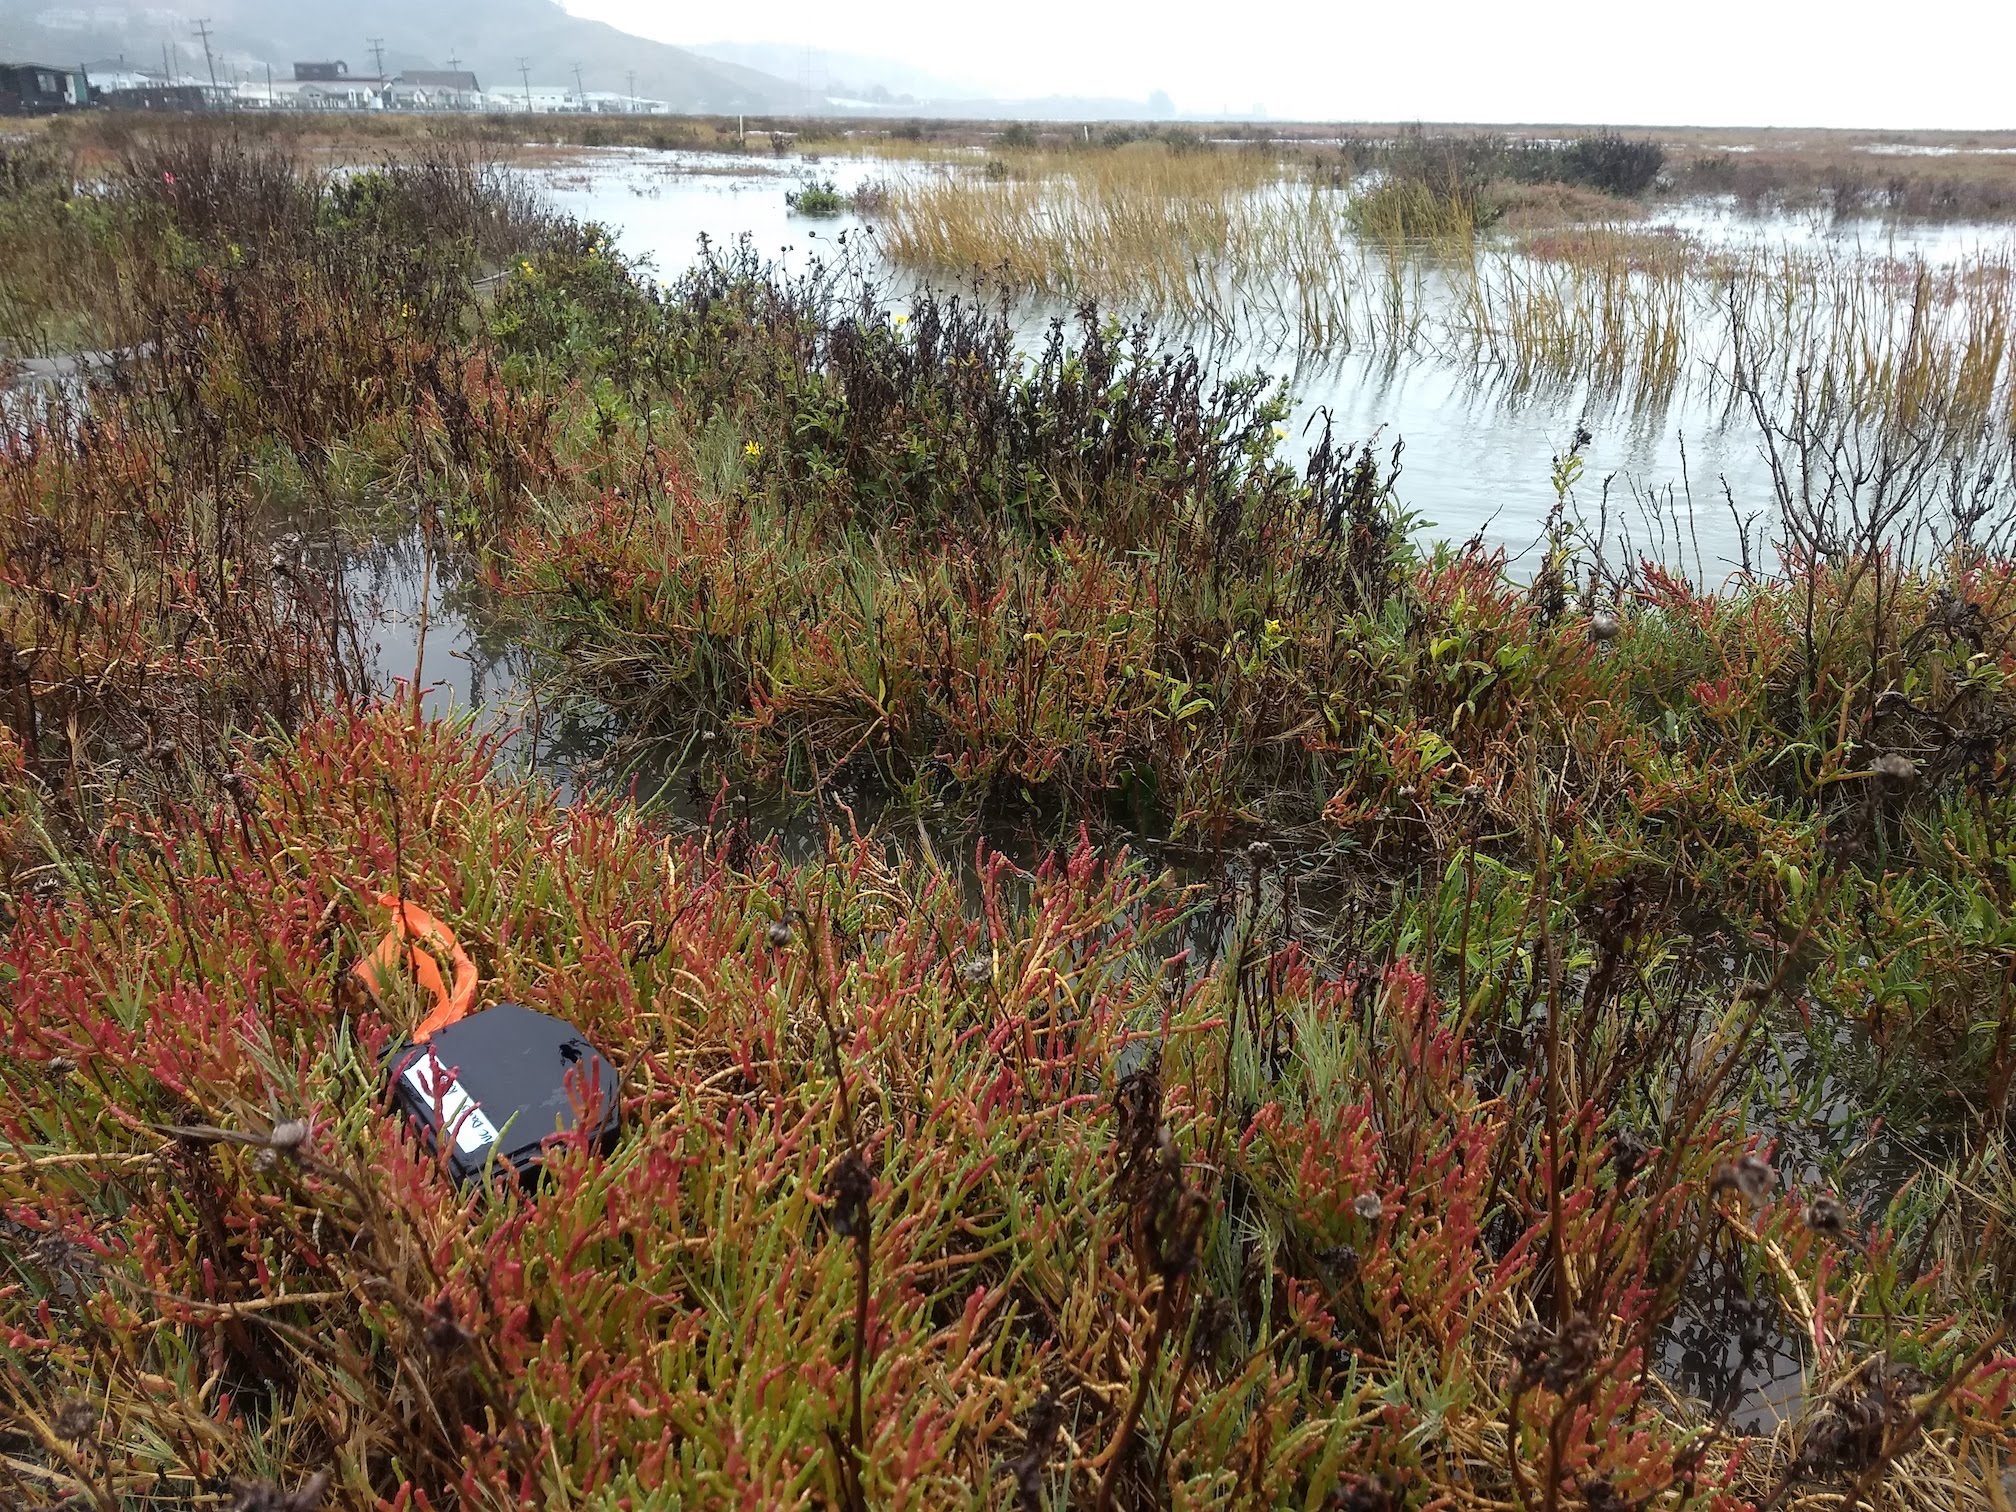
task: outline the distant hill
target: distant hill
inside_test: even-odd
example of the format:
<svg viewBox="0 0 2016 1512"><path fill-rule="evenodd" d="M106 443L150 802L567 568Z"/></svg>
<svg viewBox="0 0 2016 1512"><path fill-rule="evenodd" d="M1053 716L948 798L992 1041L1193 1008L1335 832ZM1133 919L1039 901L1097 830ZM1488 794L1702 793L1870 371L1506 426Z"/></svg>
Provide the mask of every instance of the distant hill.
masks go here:
<svg viewBox="0 0 2016 1512"><path fill-rule="evenodd" d="M873 103L896 103L972 101L985 97L985 89L951 80L895 59L775 42L717 42L696 45L690 50L704 57L754 70L810 88L829 97Z"/></svg>
<svg viewBox="0 0 2016 1512"><path fill-rule="evenodd" d="M1149 119L1174 114L1170 109L1156 110L1150 102L1109 97L1053 96L1009 99L991 95L979 86L943 77L896 59L773 42L720 42L695 45L691 50L707 58L754 69L826 96L836 113L902 114L959 119L1064 121Z"/></svg>
<svg viewBox="0 0 2016 1512"><path fill-rule="evenodd" d="M207 17L218 79L290 77L294 61L342 59L356 76L375 72L370 39L382 39L384 70L459 68L474 71L486 91L510 91L524 83L523 59L533 85L574 86L576 65L587 90L634 93L691 113L788 115L907 114L978 119L1140 119L1155 114L1144 101L1080 97L1003 100L896 60L770 43L715 43L693 49L639 38L603 22L571 15L555 0L217 0L0 0L0 60L106 65L159 71L164 63L185 78L202 79L208 68L195 23Z"/></svg>
<svg viewBox="0 0 2016 1512"><path fill-rule="evenodd" d="M445 67L451 57L475 72L485 89L502 90L521 83L520 58L528 60L532 84L573 85L576 64L588 90L629 91L633 81L636 93L691 112L811 113L825 109L824 96L750 67L626 34L605 23L572 16L551 0L233 0L0 0L0 57L69 64L123 58L129 67L160 69L164 46L181 73L200 78L207 68L195 21L207 16L220 80L230 74L257 77L269 63L277 77L288 77L294 60L344 59L356 75L374 72L368 38L383 38L385 70Z"/></svg>

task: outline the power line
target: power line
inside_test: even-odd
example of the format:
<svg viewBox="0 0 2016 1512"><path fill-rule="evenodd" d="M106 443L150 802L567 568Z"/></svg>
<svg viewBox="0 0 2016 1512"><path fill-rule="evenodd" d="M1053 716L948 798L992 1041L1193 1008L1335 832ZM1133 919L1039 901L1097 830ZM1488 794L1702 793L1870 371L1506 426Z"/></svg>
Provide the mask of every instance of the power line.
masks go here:
<svg viewBox="0 0 2016 1512"><path fill-rule="evenodd" d="M203 18L196 21L193 26L201 38L203 43L211 84L214 89L217 85L217 81L208 28L209 18Z"/></svg>

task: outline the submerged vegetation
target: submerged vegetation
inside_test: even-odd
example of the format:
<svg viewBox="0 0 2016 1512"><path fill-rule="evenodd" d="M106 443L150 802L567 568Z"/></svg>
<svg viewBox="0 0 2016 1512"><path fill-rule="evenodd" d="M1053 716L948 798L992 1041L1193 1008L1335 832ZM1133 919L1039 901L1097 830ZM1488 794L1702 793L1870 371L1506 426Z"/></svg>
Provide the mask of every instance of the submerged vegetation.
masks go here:
<svg viewBox="0 0 2016 1512"><path fill-rule="evenodd" d="M1630 139L1614 133L1586 134L1570 140L1516 140L1495 134L1455 135L1430 134L1416 127L1387 142L1348 144L1343 153L1352 178L1369 184L1350 200L1349 211L1355 225L1383 236L1440 237L1492 223L1508 206L1508 187L1544 185L1583 190L1603 198L1585 202L1595 218L1622 218L1631 212L1623 202L1646 194L1658 179L1665 160L1665 150L1653 139Z"/></svg>
<svg viewBox="0 0 2016 1512"><path fill-rule="evenodd" d="M2016 502L2005 444L1963 469L1923 426L1865 426L1859 394L1949 417L1963 382L1942 351L1858 391L1824 369L1769 373L1768 302L1726 285L1756 341L1730 382L1776 459L1777 509L1729 583L1614 548L1616 520L1584 517L1580 448L1555 458L1556 515L1539 563L1416 539L1396 488L1405 453L1322 434L1302 466L1283 460L1285 396L1083 305L1025 353L997 288L889 302L844 263L789 277L730 247L664 285L475 162L437 151L330 178L260 146L195 131L149 135L84 191L60 162L0 173L0 216L95 275L0 268L0 314L18 351L80 329L131 348L88 382L9 397L0 482L5 942L0 942L0 1490L29 1505L644 1505L1645 1509L1994 1506L2014 1454L2016 978ZM623 1130L611 1150L556 1143L536 1185L462 1191L388 1109L378 1067L417 1005L353 992L345 972L384 930L388 889L453 923L485 988L578 1024L622 1072ZM486 733L368 680L345 551L387 533L418 538L430 573L486 583L527 628L542 702L604 720L615 768L662 775L665 806L603 784L566 801ZM812 836L762 832L779 803L810 811ZM1155 174L1226 173L1165 146Z"/></svg>
<svg viewBox="0 0 2016 1512"><path fill-rule="evenodd" d="M1619 138L1588 144L1593 168L1582 182L1523 165L1532 151L1493 139L1385 156L1364 175L1330 184L1251 150L1183 151L1152 143L1104 152L1029 157L1005 175L971 170L902 178L886 186L875 217L882 247L901 266L960 277L982 269L1021 290L1145 309L1190 331L1290 350L1306 362L1350 351L1447 357L1513 386L1577 384L1653 407L1691 387L1721 406L1739 406L1745 387L1761 383L1786 402L1795 375L1876 419L1945 429L1962 448L2016 431L2016 271L2003 248L1941 262L1748 244L1716 245L1633 229L1637 206L1588 186L1629 184L1656 157ZM1535 207L1556 225L1499 234L1485 229L1508 211L1522 223ZM1545 161L1574 161L1570 143Z"/></svg>

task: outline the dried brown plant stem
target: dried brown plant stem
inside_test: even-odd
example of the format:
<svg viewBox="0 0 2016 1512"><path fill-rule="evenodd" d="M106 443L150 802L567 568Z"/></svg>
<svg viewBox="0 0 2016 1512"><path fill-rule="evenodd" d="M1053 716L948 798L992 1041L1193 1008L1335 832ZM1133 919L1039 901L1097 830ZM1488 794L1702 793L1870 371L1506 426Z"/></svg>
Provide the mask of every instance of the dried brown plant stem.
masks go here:
<svg viewBox="0 0 2016 1512"><path fill-rule="evenodd" d="M1105 1464L1094 1502L1095 1512L1108 1512L1111 1506L1115 1483L1132 1444L1160 1356L1175 1313L1179 1293L1184 1289L1179 1276L1164 1279L1149 1337L1145 1346L1139 1375L1123 1419L1103 1456Z"/></svg>
<svg viewBox="0 0 2016 1512"><path fill-rule="evenodd" d="M815 932L807 894L801 888L799 913L814 938L816 959L811 978L826 1038L841 1120L848 1148L836 1170L836 1184L841 1187L835 1225L852 1238L855 1264L855 1292L850 1360L849 1440L843 1447L832 1434L841 1471L842 1492L850 1512L865 1512L867 1502L860 1478L866 1452L863 1395L867 1343L873 1219L868 1174L847 1089L829 990L835 976L831 953L831 926L822 911Z"/></svg>

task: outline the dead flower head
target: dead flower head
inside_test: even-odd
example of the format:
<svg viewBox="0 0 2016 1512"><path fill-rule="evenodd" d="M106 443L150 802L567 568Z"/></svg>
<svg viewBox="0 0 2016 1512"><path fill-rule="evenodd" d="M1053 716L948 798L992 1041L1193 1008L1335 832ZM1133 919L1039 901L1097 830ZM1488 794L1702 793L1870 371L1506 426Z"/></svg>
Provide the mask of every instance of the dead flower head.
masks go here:
<svg viewBox="0 0 2016 1512"><path fill-rule="evenodd" d="M425 1337L429 1349L438 1355L453 1356L463 1353L473 1344L475 1337L459 1320L458 1311L452 1297L444 1293L427 1310Z"/></svg>
<svg viewBox="0 0 2016 1512"><path fill-rule="evenodd" d="M267 1482L234 1482L231 1512L316 1512L331 1480L328 1471L317 1471L291 1493L285 1493Z"/></svg>
<svg viewBox="0 0 2016 1512"><path fill-rule="evenodd" d="M1063 1406L1053 1387L1047 1385L1031 1411L1026 1431L1024 1452L1010 1462L1009 1469L1016 1482L1018 1506L1030 1512L1039 1512L1044 1503L1041 1494L1043 1471L1054 1450L1056 1438L1065 1416Z"/></svg>
<svg viewBox="0 0 2016 1512"><path fill-rule="evenodd" d="M826 1195L832 1203L831 1224L833 1231L843 1237L853 1237L865 1231L872 1188L872 1178L866 1164L857 1153L850 1151L836 1165L828 1182Z"/></svg>
<svg viewBox="0 0 2016 1512"><path fill-rule="evenodd" d="M73 1443L81 1443L90 1439L96 1434L100 1420L98 1410L84 1401L70 1401L59 1408L54 1418L53 1426L58 1436Z"/></svg>
<svg viewBox="0 0 2016 1512"><path fill-rule="evenodd" d="M1901 791L1915 785L1919 774L1917 765L1910 757L1898 752L1885 752L1875 758L1871 765L1871 770L1882 787L1894 791Z"/></svg>
<svg viewBox="0 0 2016 1512"><path fill-rule="evenodd" d="M1160 1056L1156 1051L1141 1065L1121 1078L1114 1098L1122 1171L1137 1171L1146 1165L1162 1138L1163 1089L1160 1078Z"/></svg>
<svg viewBox="0 0 2016 1512"><path fill-rule="evenodd" d="M1802 1424L1798 1464L1809 1470L1864 1470L1898 1447L1893 1435L1913 1422L1912 1399L1929 1384L1922 1372L1882 1355L1830 1392Z"/></svg>
<svg viewBox="0 0 2016 1512"><path fill-rule="evenodd" d="M1620 1133L1612 1143L1611 1162L1620 1185L1628 1183L1642 1170L1650 1156L1650 1149L1646 1142L1634 1132L1627 1130Z"/></svg>
<svg viewBox="0 0 2016 1512"><path fill-rule="evenodd" d="M1520 1324L1508 1342L1508 1351L1517 1369L1517 1384L1522 1390L1537 1384L1559 1393L1583 1380L1601 1359L1601 1336L1587 1317L1571 1318L1558 1333L1534 1319Z"/></svg>
<svg viewBox="0 0 2016 1512"><path fill-rule="evenodd" d="M1767 1200L1777 1181L1776 1173L1769 1164L1754 1154L1746 1154L1734 1162L1718 1171L1713 1184L1717 1193L1730 1190L1739 1191L1744 1198L1753 1204L1760 1204Z"/></svg>
<svg viewBox="0 0 2016 1512"><path fill-rule="evenodd" d="M1318 1255L1319 1261L1342 1280L1348 1280L1357 1274L1361 1261L1360 1253L1352 1246L1345 1244L1327 1248Z"/></svg>
<svg viewBox="0 0 2016 1512"><path fill-rule="evenodd" d="M1397 1503L1379 1475L1362 1475L1353 1473L1344 1478L1326 1500L1326 1508L1331 1512L1391 1512Z"/></svg>

